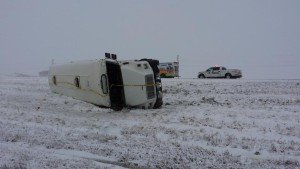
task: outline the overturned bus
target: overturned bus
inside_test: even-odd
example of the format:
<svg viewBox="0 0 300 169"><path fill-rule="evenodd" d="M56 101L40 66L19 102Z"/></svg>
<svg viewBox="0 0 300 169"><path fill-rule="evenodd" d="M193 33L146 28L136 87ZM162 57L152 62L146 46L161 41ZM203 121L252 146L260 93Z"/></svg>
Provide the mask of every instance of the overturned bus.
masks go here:
<svg viewBox="0 0 300 169"><path fill-rule="evenodd" d="M124 107L134 107L146 109L153 108L160 108L162 104L162 94L161 81L159 75L159 70L157 66L160 62L157 60L147 59L124 61L120 61L116 60L116 55L107 53L105 53L106 58L97 60L87 61L73 62L65 64L53 65L50 66L48 79L50 88L54 93L62 94L100 106L111 108L118 111Z"/></svg>

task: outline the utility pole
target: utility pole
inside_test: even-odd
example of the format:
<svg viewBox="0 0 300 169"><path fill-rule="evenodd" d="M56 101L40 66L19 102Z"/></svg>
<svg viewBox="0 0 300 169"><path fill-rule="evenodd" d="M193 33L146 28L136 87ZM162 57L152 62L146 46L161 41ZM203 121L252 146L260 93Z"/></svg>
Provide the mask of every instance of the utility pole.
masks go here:
<svg viewBox="0 0 300 169"><path fill-rule="evenodd" d="M179 74L179 55L177 55L177 59L178 69L178 79L180 77Z"/></svg>

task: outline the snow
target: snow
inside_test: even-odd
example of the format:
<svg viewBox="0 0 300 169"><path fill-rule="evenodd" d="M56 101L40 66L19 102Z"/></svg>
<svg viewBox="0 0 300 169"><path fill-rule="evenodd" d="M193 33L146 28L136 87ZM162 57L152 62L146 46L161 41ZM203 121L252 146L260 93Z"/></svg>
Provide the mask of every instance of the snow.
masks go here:
<svg viewBox="0 0 300 169"><path fill-rule="evenodd" d="M224 79L162 79L164 98L164 106L160 109L124 109L117 112L110 109L102 108L65 96L53 93L49 90L47 78L43 77L20 77L0 76L0 168L102 168L109 169L132 168L300 168L300 80L270 80Z"/></svg>

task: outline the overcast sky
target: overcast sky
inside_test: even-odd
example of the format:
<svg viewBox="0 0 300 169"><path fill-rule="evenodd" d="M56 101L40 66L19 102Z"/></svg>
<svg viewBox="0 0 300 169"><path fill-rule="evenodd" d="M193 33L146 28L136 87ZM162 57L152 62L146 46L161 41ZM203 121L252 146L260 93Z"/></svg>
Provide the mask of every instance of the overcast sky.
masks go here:
<svg viewBox="0 0 300 169"><path fill-rule="evenodd" d="M87 60L103 58L105 52L117 53L119 60L128 59L152 58L160 60L161 62L176 61L176 56L180 55L180 76L185 77L196 77L198 72L216 64L231 68L237 68L242 70L245 79L300 79L300 0L153 0L28 0L0 0L0 68L1 74L11 74L18 72L37 75L39 71L48 69L52 59L57 63L81 60Z"/></svg>

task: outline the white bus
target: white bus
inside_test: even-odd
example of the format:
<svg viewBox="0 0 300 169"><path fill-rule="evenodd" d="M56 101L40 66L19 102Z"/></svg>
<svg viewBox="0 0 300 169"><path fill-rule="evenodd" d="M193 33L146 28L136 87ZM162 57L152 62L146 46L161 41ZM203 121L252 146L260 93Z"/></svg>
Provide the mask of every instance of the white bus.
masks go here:
<svg viewBox="0 0 300 169"><path fill-rule="evenodd" d="M159 108L162 104L162 92L161 83L157 66L160 62L157 60L148 59L125 61L116 61L116 55L111 55L106 52L106 59L86 61L73 62L65 64L53 65L49 68L49 73L48 77L50 89L55 93L62 94L97 105L111 108L118 111L124 107L135 107L147 109L148 108Z"/></svg>

